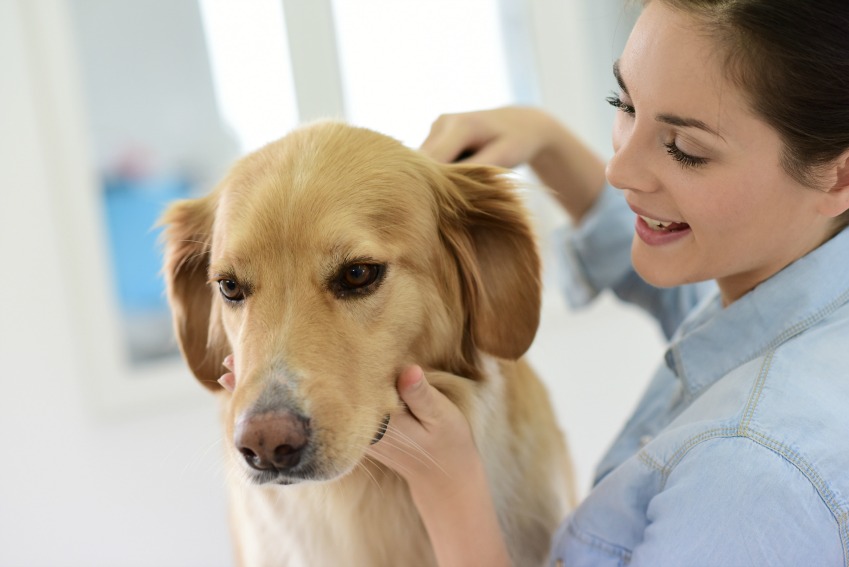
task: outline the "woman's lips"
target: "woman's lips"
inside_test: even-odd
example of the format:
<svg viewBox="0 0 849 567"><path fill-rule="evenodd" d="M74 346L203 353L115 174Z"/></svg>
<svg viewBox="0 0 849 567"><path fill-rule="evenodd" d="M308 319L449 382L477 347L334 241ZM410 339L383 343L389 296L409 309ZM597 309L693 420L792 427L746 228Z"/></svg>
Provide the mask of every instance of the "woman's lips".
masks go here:
<svg viewBox="0 0 849 567"><path fill-rule="evenodd" d="M658 231L666 230L669 231L682 230L690 227L687 223L675 221L662 221L650 218L642 215L637 215L652 229Z"/></svg>
<svg viewBox="0 0 849 567"><path fill-rule="evenodd" d="M660 245L667 244L680 239L691 233L690 227L686 222L654 218L653 216L642 210L629 204L630 207L637 215L635 230L637 234L646 244L653 245Z"/></svg>
<svg viewBox="0 0 849 567"><path fill-rule="evenodd" d="M691 230L688 224L684 223L674 222L665 226L661 225L649 218L648 221L645 216L638 215L636 220L635 231L642 241L649 245L656 246L668 244L679 240L690 234Z"/></svg>

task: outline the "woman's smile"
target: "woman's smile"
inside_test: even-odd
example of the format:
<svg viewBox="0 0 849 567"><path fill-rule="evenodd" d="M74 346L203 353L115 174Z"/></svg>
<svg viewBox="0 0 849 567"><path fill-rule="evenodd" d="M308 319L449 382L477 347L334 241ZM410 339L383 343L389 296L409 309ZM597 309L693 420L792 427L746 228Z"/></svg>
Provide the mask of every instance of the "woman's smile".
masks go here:
<svg viewBox="0 0 849 567"><path fill-rule="evenodd" d="M650 246L658 246L673 243L691 234L690 226L682 220L674 220L662 217L652 214L631 206L631 208L637 215L636 220L635 231L638 237L646 244Z"/></svg>

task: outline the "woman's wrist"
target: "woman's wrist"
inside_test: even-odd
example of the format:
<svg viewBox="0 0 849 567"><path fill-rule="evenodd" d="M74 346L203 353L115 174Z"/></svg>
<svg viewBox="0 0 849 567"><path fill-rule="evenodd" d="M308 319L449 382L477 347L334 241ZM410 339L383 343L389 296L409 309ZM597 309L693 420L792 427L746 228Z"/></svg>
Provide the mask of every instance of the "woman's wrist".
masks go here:
<svg viewBox="0 0 849 567"><path fill-rule="evenodd" d="M606 182L604 161L570 131L561 124L553 117L546 115L547 121L544 127L544 142L537 153L529 161L530 166L542 183L551 189L557 199L577 224L591 208L601 194Z"/></svg>
<svg viewBox="0 0 849 567"><path fill-rule="evenodd" d="M412 497L430 537L438 562L441 567L479 565L494 566L510 564L483 461L477 449L468 421L457 405L429 383L420 367L411 366L402 370L397 382L399 395L405 403L404 410L393 413L386 432L382 439L370 448L371 455L384 464L393 468L406 480ZM432 377L445 383L455 382L469 388L471 381L435 372Z"/></svg>
<svg viewBox="0 0 849 567"><path fill-rule="evenodd" d="M475 458L461 473L461 478L449 477L447 472L437 471L425 478L418 478L411 487L411 493L433 544L438 563L441 567L482 565L491 566L510 566L509 554L503 536L484 467L479 458Z"/></svg>

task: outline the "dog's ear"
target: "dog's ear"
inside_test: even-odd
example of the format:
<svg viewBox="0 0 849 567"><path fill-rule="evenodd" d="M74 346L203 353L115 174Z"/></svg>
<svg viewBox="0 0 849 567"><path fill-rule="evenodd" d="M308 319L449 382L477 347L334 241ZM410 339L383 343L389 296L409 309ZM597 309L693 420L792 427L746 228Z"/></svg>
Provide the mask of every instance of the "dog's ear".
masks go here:
<svg viewBox="0 0 849 567"><path fill-rule="evenodd" d="M201 199L178 201L168 208L159 223L163 225L164 261L163 273L174 324L175 333L182 352L190 368L198 380L210 390L217 390L221 388L217 381L223 372L222 365L223 359L230 351L219 316L213 305L213 291L207 283L213 223L218 196L214 193Z"/></svg>
<svg viewBox="0 0 849 567"><path fill-rule="evenodd" d="M475 347L500 358L517 359L525 353L533 341L539 322L541 303L540 260L535 239L524 207L513 183L506 176L504 171L493 167L468 165L444 165L449 185L440 204L440 228L442 236L458 263L466 308L468 329Z"/></svg>

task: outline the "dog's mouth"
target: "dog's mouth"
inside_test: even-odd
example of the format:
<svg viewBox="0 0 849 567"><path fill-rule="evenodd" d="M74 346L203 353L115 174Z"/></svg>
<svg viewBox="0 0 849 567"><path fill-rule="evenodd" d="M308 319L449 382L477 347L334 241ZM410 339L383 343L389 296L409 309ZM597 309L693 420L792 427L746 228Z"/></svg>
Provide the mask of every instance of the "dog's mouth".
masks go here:
<svg viewBox="0 0 849 567"><path fill-rule="evenodd" d="M283 471L274 468L270 470L250 470L249 478L253 483L258 485L275 484L281 486L289 486L311 481L327 481L337 478L340 474L329 474L313 464L313 451L309 451L301 465L294 468ZM390 420L390 415L386 414L379 424L375 433L369 444L374 445L384 437L387 431Z"/></svg>
<svg viewBox="0 0 849 567"><path fill-rule="evenodd" d="M384 436L388 428L389 423L390 419L390 415L387 413L370 443L372 445L373 445L380 441Z"/></svg>
<svg viewBox="0 0 849 567"><path fill-rule="evenodd" d="M305 464L294 468L285 470L285 471L274 468L267 470L248 470L248 479L254 484L260 485L275 484L286 486L312 480L322 480L323 475L313 465Z"/></svg>

